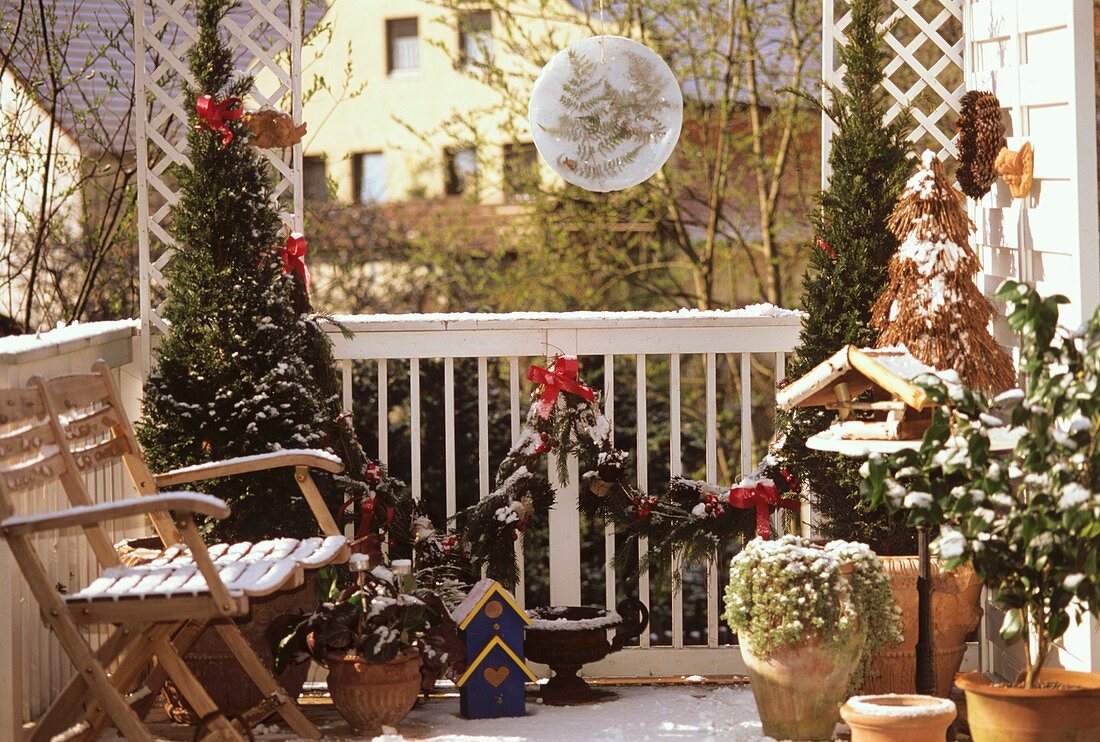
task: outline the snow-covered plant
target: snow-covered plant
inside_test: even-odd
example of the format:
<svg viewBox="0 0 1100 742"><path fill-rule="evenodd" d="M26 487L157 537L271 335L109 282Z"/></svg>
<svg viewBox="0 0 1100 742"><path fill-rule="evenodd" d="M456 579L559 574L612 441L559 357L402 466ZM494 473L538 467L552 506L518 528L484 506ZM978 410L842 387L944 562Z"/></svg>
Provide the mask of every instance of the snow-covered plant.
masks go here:
<svg viewBox="0 0 1100 742"><path fill-rule="evenodd" d="M424 674L434 679L463 657L463 649L458 640L456 626L443 602L431 591L406 584L407 593L394 574L384 567L377 567L358 584L341 589L335 569L320 570L315 580L315 590L319 605L311 615L293 617L274 627L270 635L274 644L275 670L279 671L288 664L312 659L323 665L330 654L359 656L370 663L384 663L409 652L418 652L423 662Z"/></svg>
<svg viewBox="0 0 1100 742"><path fill-rule="evenodd" d="M874 654L901 640L899 611L893 601L888 579L877 556L864 544L833 540L822 549L795 535L787 535L773 542L758 538L748 542L731 563L730 580L725 593L725 620L757 657L766 658L780 650L814 642L838 645L846 644L856 634L864 634L864 659L852 683L862 683L865 668Z"/></svg>
<svg viewBox="0 0 1100 742"><path fill-rule="evenodd" d="M1006 612L1000 635L1007 640L1022 639L1027 666L1024 687L1031 688L1050 651L1075 618L1079 621L1089 612L1100 617L1100 391L1100 312L1073 333L1057 327L1058 305L1067 301L1063 296L1040 298L1030 286L1009 281L996 294L1008 303L1008 323L1022 338L1020 367L1026 377L1026 390L1009 391L992 400L943 378L929 378L922 384L937 407L919 450L902 451L888 458L872 457L864 468L863 494L870 502L908 511L911 523L940 527L935 544L949 568L968 560ZM1023 432L1011 452L991 452L990 432L1006 423Z"/></svg>

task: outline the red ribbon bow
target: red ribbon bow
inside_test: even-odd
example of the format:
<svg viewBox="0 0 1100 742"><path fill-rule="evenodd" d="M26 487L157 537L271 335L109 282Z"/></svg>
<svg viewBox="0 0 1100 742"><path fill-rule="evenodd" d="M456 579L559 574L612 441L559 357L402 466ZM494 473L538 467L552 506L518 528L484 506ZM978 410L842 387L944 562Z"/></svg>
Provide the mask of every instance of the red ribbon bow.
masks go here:
<svg viewBox="0 0 1100 742"><path fill-rule="evenodd" d="M580 397L589 402L594 402L595 398L593 389L577 380L579 365L578 359L573 356L559 356L548 370L533 364L528 370L527 379L544 387L539 403L538 412L540 417L547 419L561 391L565 391Z"/></svg>
<svg viewBox="0 0 1100 742"><path fill-rule="evenodd" d="M244 112L239 98L231 97L218 102L212 95L204 94L197 99L195 106L199 121L198 129L206 128L211 131L222 134L222 146L227 146L232 140L234 135L225 122L240 119Z"/></svg>
<svg viewBox="0 0 1100 742"><path fill-rule="evenodd" d="M772 480L764 479L751 486L742 486L736 485L731 487L728 498L728 503L733 507L741 509L756 509L756 528L757 534L765 539L771 539L770 507L777 507L795 511L798 507L798 500L790 498L781 498L777 488Z"/></svg>
<svg viewBox="0 0 1100 742"><path fill-rule="evenodd" d="M284 273L297 273L302 277L307 291L309 290L311 281L311 273L304 261L307 248L307 242L304 236L298 232L292 232L287 239L286 244L282 250L283 268Z"/></svg>

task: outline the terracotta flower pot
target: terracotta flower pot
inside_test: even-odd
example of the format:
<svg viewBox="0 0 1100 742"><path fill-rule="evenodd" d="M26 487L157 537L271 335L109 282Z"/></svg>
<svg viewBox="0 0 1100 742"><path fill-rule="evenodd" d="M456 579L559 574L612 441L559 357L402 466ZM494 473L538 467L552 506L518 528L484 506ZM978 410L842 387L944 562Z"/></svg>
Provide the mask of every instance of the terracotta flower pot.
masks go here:
<svg viewBox="0 0 1100 742"><path fill-rule="evenodd" d="M949 696L953 681L966 651L966 637L974 630L981 618L981 583L971 566L965 564L949 572L940 572L940 560L933 560L933 634L935 649L936 695L945 698ZM879 557L890 579L895 602L902 609L903 639L901 643L884 651L875 658L872 671L862 687L862 694L915 694L916 648L918 629L918 609L917 580L920 560L915 556Z"/></svg>
<svg viewBox="0 0 1100 742"><path fill-rule="evenodd" d="M1044 669L1039 674L1039 683L1057 683L1068 687L1028 689L994 685L978 672L959 674L955 683L965 692L967 704L967 718L973 742L1094 742L1100 739L1100 674Z"/></svg>
<svg viewBox="0 0 1100 742"><path fill-rule="evenodd" d="M838 708L845 698L850 676L859 660L865 636L856 632L844 645L811 643L785 648L772 654L766 661L750 652L748 636L741 636L740 648L750 679L750 684L762 723L764 734L779 739L808 740L831 740L839 717Z"/></svg>
<svg viewBox="0 0 1100 742"><path fill-rule="evenodd" d="M327 655L326 662L329 670L328 687L334 704L340 713L357 732L378 732L382 725L394 725L401 721L414 706L419 693L421 678L420 670L422 662L419 654L413 652L398 657L386 663L376 664L367 662L357 655Z"/></svg>
<svg viewBox="0 0 1100 742"><path fill-rule="evenodd" d="M853 696L841 707L840 714L851 729L851 742L943 742L946 738L947 730L958 714L955 704L950 700L929 696L900 694Z"/></svg>
<svg viewBox="0 0 1100 742"><path fill-rule="evenodd" d="M258 704L264 697L214 629L208 627L184 656L187 665L220 709L241 714ZM272 646L264 634L274 619L284 615L309 612L315 605L312 571L307 571L303 585L296 589L250 600L250 614L237 622L243 636L267 668L273 668ZM164 708L169 718L178 723L195 725L199 719L174 684L168 680L163 689ZM293 700L300 695L309 673L310 662L289 665L274 678Z"/></svg>

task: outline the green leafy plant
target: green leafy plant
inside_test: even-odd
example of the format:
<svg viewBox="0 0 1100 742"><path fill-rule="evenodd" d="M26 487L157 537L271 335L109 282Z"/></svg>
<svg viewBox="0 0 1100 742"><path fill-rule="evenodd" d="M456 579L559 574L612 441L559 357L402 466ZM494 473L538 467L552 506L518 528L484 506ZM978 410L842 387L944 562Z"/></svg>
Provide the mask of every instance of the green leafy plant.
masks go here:
<svg viewBox="0 0 1100 742"><path fill-rule="evenodd" d="M865 544L834 541L821 548L800 537L788 535L774 541L752 539L731 562L730 580L726 590L724 619L757 656L765 659L779 651L815 641L839 646L848 642L855 633L865 637L861 662L850 681L852 690L859 688L875 654L901 641L900 609L894 604L888 578L878 558Z"/></svg>
<svg viewBox="0 0 1100 742"><path fill-rule="evenodd" d="M433 592L411 584L399 585L397 577L385 567L377 567L362 579L362 583L341 589L336 569L327 569L319 572L315 582L315 589L319 605L313 613L305 616L287 617L268 634L273 645L276 671L280 671L289 664L313 659L324 666L330 654L359 656L370 663L383 664L410 652L418 652L423 662L422 674L433 680L442 675L456 662L463 660L464 650L457 636L457 628L442 600Z"/></svg>
<svg viewBox="0 0 1100 742"><path fill-rule="evenodd" d="M873 457L865 464L862 492L869 502L908 512L910 523L940 527L936 546L949 568L968 560L1007 612L1000 633L1005 640L1023 639L1026 661L1025 688L1035 687L1038 674L1054 645L1070 626L1071 618L1100 613L1100 438L1095 427L1100 423L1100 312L1073 333L1058 327L1058 306L1068 300L1060 296L1042 298L1029 285L1008 281L995 295L1008 303L1008 323L1022 338L1020 367L1026 377L1026 391L1012 390L992 400L957 383L950 373L928 378L922 385L938 408L918 450L902 451L888 458ZM990 435L1006 422L1022 433L1011 452L993 452Z"/></svg>

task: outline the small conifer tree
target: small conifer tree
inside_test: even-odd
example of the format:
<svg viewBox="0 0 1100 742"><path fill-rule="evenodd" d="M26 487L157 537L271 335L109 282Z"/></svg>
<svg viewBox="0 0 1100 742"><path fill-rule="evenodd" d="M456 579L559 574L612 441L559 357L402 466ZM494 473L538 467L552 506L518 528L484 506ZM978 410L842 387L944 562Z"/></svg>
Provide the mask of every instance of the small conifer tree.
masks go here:
<svg viewBox="0 0 1100 742"><path fill-rule="evenodd" d="M172 232L179 249L166 269L169 297L162 311L171 328L162 341L145 388L144 418L138 434L154 471L283 449L336 447L345 459L353 442L340 438L341 421L331 382L331 348L310 312L299 275L283 270L280 248L286 241L262 156L247 143L246 129L234 120L223 122L229 133L202 125L194 116L187 136L192 166L177 168L181 196L172 214ZM225 499L233 511L229 518L205 524L206 537L221 540L255 540L271 536L313 536L318 529L290 470L280 469L191 485ZM231 7L231 0L200 0L195 11L199 35L188 56L195 87L186 89L187 110L194 111L200 95L212 95L215 102L247 95L253 80L234 76L232 52L219 34L219 24ZM330 507L364 492L361 472L351 470L349 476L314 475Z"/></svg>
<svg viewBox="0 0 1100 742"><path fill-rule="evenodd" d="M877 29L882 7L880 0L854 0L851 5L851 22L846 31L848 43L839 49L838 60L846 68L841 89L830 89L830 102L822 108L835 124L828 161L831 173L812 216L817 238L803 281L802 305L806 313L799 344L787 367L787 378L799 378L848 343L860 347L875 346L879 332L871 325L871 309L887 280L887 264L899 245L886 222L911 169L908 118L903 115L885 122L889 101L882 84L887 56L881 33ZM830 537L867 542L887 552L908 547L907 531L891 521L884 510L869 512L859 499L859 462L837 455L806 449L806 439L830 426L836 413L820 408L802 408L782 416L779 428L784 435L780 456L811 493L818 517L818 527Z"/></svg>

